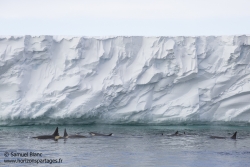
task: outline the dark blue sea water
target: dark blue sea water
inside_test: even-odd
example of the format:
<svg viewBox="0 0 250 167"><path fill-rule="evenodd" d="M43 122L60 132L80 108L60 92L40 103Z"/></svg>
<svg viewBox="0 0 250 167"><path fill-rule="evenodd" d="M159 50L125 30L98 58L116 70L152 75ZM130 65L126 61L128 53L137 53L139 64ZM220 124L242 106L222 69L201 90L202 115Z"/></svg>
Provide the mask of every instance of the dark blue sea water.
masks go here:
<svg viewBox="0 0 250 167"><path fill-rule="evenodd" d="M60 135L63 136L63 131L66 127L68 134L74 134L78 133L87 137L80 139L61 139L57 141L51 140L38 140L30 137L41 135L52 134L57 126L55 125L51 126L10 126L0 127L0 162L1 166L67 166L114 167L119 166L123 167L130 166L141 167L150 166L163 167L168 166L172 167L176 166L185 167L213 167L218 166L233 167L240 166L238 167L250 166L250 126L245 126L208 125L176 126L155 126L109 125L62 125L58 126ZM62 163L54 163L51 165L48 163L25 163L23 159L30 160L45 159L49 162L54 159ZM91 136L88 133L92 131L106 134L113 133L114 135L109 137ZM211 139L209 135L229 137L228 139ZM181 134L185 131L186 135L178 136L169 136L178 130ZM238 133L237 140L229 139L236 130ZM30 156L30 152L38 153L42 156ZM18 160L18 163L9 163L5 160ZM28 153L28 157L20 157L26 153Z"/></svg>

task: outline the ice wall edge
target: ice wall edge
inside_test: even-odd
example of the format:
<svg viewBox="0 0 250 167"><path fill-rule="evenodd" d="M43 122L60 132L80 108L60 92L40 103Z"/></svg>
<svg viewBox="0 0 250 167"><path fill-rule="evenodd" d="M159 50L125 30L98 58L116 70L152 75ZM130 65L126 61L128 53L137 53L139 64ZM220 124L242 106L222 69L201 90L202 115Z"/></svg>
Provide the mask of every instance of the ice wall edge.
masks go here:
<svg viewBox="0 0 250 167"><path fill-rule="evenodd" d="M70 123L102 123L127 124L131 123L154 124L163 124L169 122L183 122L187 121L210 122L218 121L229 122L250 122L250 35L236 36L158 37L128 36L96 37L52 36L28 36L0 36L0 125L36 123L53 124L53 122Z"/></svg>

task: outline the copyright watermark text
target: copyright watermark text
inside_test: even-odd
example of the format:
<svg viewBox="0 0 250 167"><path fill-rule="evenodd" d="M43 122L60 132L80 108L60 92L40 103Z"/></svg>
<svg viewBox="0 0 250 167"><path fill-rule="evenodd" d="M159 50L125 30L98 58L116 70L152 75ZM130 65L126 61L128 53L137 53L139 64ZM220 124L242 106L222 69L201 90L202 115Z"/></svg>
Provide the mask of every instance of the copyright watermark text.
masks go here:
<svg viewBox="0 0 250 167"><path fill-rule="evenodd" d="M5 153L4 151L4 157L10 159L4 159L4 163L37 163L35 164L44 163L42 164L46 163L50 164L57 163L62 163L63 160L61 158L55 159L46 158L42 158L43 154L42 153L34 152L10 152L6 151Z"/></svg>

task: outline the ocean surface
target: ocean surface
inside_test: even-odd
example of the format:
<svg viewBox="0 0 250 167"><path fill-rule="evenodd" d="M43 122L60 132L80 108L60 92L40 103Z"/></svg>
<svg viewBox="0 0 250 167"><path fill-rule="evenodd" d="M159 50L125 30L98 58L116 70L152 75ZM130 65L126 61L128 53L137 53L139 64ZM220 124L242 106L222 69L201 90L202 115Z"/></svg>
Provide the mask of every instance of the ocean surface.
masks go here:
<svg viewBox="0 0 250 167"><path fill-rule="evenodd" d="M213 166L228 167L243 167L250 166L250 125L190 125L177 126L175 125L167 126L113 125L94 125L58 125L60 135L62 136L65 127L69 135L76 134L86 135L86 138L78 139L59 139L58 141L50 140L40 140L34 139L31 137L42 135L49 135L53 133L57 125L29 126L0 126L0 166L69 166L106 167L127 166L144 167L148 166L161 167L169 166L186 167L209 167ZM88 132L97 132L105 134L113 133L113 136L90 136ZM210 135L217 136L228 137L228 139L210 139ZM229 139L237 130L237 140ZM170 136L177 131L183 135L184 131L186 135L176 136ZM44 160L37 164L39 159ZM10 162L12 160L16 161L16 163Z"/></svg>

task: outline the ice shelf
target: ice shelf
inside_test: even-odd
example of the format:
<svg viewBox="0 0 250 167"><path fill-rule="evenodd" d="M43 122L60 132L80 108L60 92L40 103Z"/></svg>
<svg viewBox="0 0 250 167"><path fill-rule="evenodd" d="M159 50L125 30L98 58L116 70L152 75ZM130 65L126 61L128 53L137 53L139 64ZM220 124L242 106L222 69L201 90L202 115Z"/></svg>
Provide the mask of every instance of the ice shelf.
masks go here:
<svg viewBox="0 0 250 167"><path fill-rule="evenodd" d="M30 36L0 36L0 125L8 124L16 121L20 124L32 123L52 123L59 119L65 123L85 122L108 123L163 123L167 121L176 120L184 121L188 120L207 121L241 121L250 122L250 36L220 36L174 37L155 37L129 36L105 37L41 36Z"/></svg>

